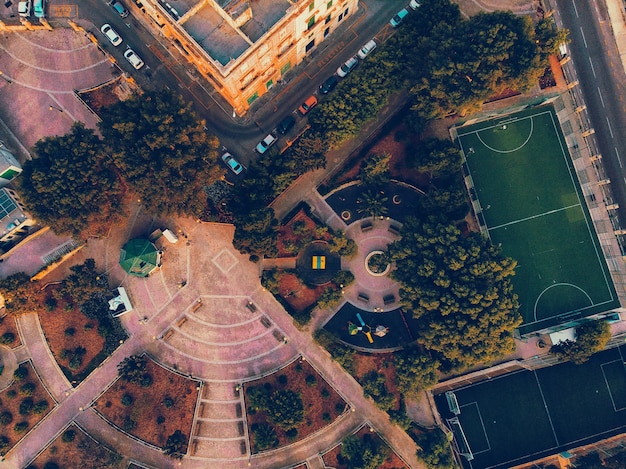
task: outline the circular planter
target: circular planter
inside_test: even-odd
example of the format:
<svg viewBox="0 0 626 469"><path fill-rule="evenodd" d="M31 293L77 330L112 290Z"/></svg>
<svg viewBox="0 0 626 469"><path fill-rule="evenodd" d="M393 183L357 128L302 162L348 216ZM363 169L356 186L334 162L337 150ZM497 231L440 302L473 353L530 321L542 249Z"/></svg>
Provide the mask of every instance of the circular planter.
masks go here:
<svg viewBox="0 0 626 469"><path fill-rule="evenodd" d="M376 256L380 256L384 255L384 251L376 250L371 252L366 256L365 261L365 266L366 270L369 274L373 276L380 277L385 276L390 271L391 267L390 263L387 263L384 269L380 270L379 266L378 266L373 262L369 262L374 260Z"/></svg>
<svg viewBox="0 0 626 469"><path fill-rule="evenodd" d="M350 220L351 218L351 213L349 210L345 210L341 212L341 218L345 221Z"/></svg>

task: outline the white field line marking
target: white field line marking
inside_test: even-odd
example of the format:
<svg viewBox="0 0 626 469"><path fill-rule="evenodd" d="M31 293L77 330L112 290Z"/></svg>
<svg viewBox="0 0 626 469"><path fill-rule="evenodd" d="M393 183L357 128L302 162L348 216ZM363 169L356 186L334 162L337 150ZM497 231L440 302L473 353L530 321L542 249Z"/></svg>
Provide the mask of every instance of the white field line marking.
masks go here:
<svg viewBox="0 0 626 469"><path fill-rule="evenodd" d="M580 27L581 35L586 49L587 48L588 48L586 40L582 27Z"/></svg>
<svg viewBox="0 0 626 469"><path fill-rule="evenodd" d="M488 229L489 231L497 229L522 222L537 218L570 209L570 208L581 207L580 203L552 210L539 214L534 215L520 219L505 223Z"/></svg>
<svg viewBox="0 0 626 469"><path fill-rule="evenodd" d="M620 168L623 168L623 165L620 154L619 153L617 147L615 147L615 151L618 159L618 162L620 166Z"/></svg>
<svg viewBox="0 0 626 469"><path fill-rule="evenodd" d="M577 18L579 18L579 15L577 10L576 5L574 0L572 0L572 4Z"/></svg>

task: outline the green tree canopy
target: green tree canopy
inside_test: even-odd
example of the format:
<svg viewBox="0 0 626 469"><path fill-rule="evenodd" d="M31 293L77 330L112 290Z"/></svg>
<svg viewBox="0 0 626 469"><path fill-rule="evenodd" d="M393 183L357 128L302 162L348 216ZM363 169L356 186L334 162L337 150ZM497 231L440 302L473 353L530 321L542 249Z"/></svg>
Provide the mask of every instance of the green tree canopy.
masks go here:
<svg viewBox="0 0 626 469"><path fill-rule="evenodd" d="M165 454L170 456L175 459L182 459L186 452L188 438L181 430L177 430L168 437L165 445L163 449Z"/></svg>
<svg viewBox="0 0 626 469"><path fill-rule="evenodd" d="M57 233L79 235L95 224L103 224L108 225L118 219L122 213L121 204L122 192L119 178L112 169L112 162L108 161L103 143L93 130L85 128L83 123L74 123L69 134L59 137L48 137L37 142L32 150L36 158L25 162L19 190L23 200L34 217Z"/></svg>
<svg viewBox="0 0 626 469"><path fill-rule="evenodd" d="M579 325L576 329L576 340L566 340L552 346L550 352L563 361L570 360L576 364L581 364L585 362L594 354L604 349L611 337L610 324L604 320L595 320Z"/></svg>
<svg viewBox="0 0 626 469"><path fill-rule="evenodd" d="M439 429L435 429L421 434L416 438L416 442L419 447L417 454L426 464L428 469L453 469L456 465L453 458L450 443L444 432Z"/></svg>
<svg viewBox="0 0 626 469"><path fill-rule="evenodd" d="M363 161L360 168L359 177L362 184L366 186L370 185L377 186L387 183L390 179L389 163L391 158L391 154L388 153L380 155L372 155Z"/></svg>
<svg viewBox="0 0 626 469"><path fill-rule="evenodd" d="M478 234L463 236L455 226L439 223L433 220L421 221L411 218L403 226L401 239L390 245L389 253L395 264L394 278L401 283L400 295L406 306L412 310L414 317L419 318L418 342L437 355L444 369L469 367L478 363L492 360L514 350L513 331L522 321L518 308L517 296L513 292L511 280L516 264L515 260L502 256L497 249Z"/></svg>
<svg viewBox="0 0 626 469"><path fill-rule="evenodd" d="M30 276L22 272L18 272L0 280L0 293L4 299L4 302L7 313L16 315L33 312L39 312L42 306L39 301L38 289L36 284L30 281Z"/></svg>
<svg viewBox="0 0 626 469"><path fill-rule="evenodd" d="M393 358L396 371L396 377L398 390L405 396L416 395L419 391L423 391L428 389L437 383L438 379L437 373L439 365L437 361L432 359L417 347L410 347L394 353Z"/></svg>
<svg viewBox="0 0 626 469"><path fill-rule="evenodd" d="M107 292L109 287L106 273L97 272L95 262L93 258L87 258L84 263L70 267L72 273L63 280L61 291L62 295L68 295L79 305L84 304L94 296L101 295Z"/></svg>
<svg viewBox="0 0 626 469"><path fill-rule="evenodd" d="M235 219L235 230L233 243L234 247L241 252L260 256L265 255L271 257L277 253L278 222L274 217L274 213L273 209L263 207L246 214L236 214Z"/></svg>
<svg viewBox="0 0 626 469"><path fill-rule="evenodd" d="M388 447L380 443L375 443L370 435L365 435L362 439L355 435L350 435L343 440L341 447L341 453L342 458L346 459L348 463L348 467L352 469L376 469L382 466L390 451Z"/></svg>
<svg viewBox="0 0 626 469"><path fill-rule="evenodd" d="M435 139L430 139L423 142L416 148L414 152L408 155L407 162L408 166L413 168L420 172L428 173L432 178L436 178L449 176L460 171L462 162L460 150L449 140Z"/></svg>
<svg viewBox="0 0 626 469"><path fill-rule="evenodd" d="M204 128L204 124L191 109L191 103L184 103L181 96L166 90L157 92L148 92L104 109L99 127L112 153L112 157L122 174L139 196L142 203L153 213L166 214L184 214L200 216L207 204L203 189L223 176L225 170L217 161L218 139L208 135Z"/></svg>

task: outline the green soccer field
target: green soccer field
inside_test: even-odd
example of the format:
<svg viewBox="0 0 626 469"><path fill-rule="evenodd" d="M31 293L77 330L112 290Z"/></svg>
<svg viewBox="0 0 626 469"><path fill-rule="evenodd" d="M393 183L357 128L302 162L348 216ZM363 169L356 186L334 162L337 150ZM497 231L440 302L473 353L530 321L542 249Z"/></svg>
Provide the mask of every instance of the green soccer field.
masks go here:
<svg viewBox="0 0 626 469"><path fill-rule="evenodd" d="M519 371L453 390L461 412L457 417L474 458L470 461L463 460L467 469L506 468L600 440L623 432L626 427L626 368L621 349L614 348L595 355L583 365L566 363L533 371ZM445 422L455 417L449 410L445 394L435 395L435 403Z"/></svg>
<svg viewBox="0 0 626 469"><path fill-rule="evenodd" d="M519 332L525 334L577 318L592 315L619 307L619 302L583 196L553 107L543 106L472 125L457 128L458 142L466 158L466 172L470 175L474 189L474 194L482 208L479 221L484 224L493 243L501 246L503 254L519 261L513 283L520 302L520 311L524 320Z"/></svg>

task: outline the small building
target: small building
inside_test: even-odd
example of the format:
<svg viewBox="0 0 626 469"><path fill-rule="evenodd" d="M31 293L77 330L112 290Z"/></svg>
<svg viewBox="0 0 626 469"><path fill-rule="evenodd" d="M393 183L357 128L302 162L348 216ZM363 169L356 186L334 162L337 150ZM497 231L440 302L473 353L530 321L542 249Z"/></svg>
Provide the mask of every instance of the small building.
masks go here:
<svg viewBox="0 0 626 469"><path fill-rule="evenodd" d="M129 274L141 277L147 277L161 266L161 253L154 244L147 239L143 238L136 238L130 240L122 247L120 259L120 264L124 269Z"/></svg>
<svg viewBox="0 0 626 469"><path fill-rule="evenodd" d="M35 220L27 213L18 196L12 189L4 188L0 188L0 252L6 252L31 233L35 224Z"/></svg>
<svg viewBox="0 0 626 469"><path fill-rule="evenodd" d="M133 307L124 287L118 287L112 291L108 298L108 302L110 313L112 316L116 318L124 314L133 310Z"/></svg>
<svg viewBox="0 0 626 469"><path fill-rule="evenodd" d="M0 141L0 188L5 186L14 179L22 172L22 168L20 164L13 154L9 151L4 142Z"/></svg>

